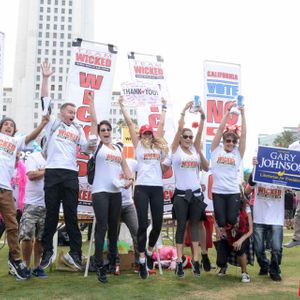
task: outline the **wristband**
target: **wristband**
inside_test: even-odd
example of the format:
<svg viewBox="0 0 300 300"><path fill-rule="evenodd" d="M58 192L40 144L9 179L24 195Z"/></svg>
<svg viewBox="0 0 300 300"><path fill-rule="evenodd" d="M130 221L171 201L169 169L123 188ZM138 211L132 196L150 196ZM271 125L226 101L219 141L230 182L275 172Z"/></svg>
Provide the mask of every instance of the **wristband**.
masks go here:
<svg viewBox="0 0 300 300"><path fill-rule="evenodd" d="M206 118L205 114L201 114L201 120L205 120Z"/></svg>
<svg viewBox="0 0 300 300"><path fill-rule="evenodd" d="M167 109L167 106L163 104L162 107L162 109Z"/></svg>
<svg viewBox="0 0 300 300"><path fill-rule="evenodd" d="M185 115L185 113L180 113L180 115L184 117Z"/></svg>

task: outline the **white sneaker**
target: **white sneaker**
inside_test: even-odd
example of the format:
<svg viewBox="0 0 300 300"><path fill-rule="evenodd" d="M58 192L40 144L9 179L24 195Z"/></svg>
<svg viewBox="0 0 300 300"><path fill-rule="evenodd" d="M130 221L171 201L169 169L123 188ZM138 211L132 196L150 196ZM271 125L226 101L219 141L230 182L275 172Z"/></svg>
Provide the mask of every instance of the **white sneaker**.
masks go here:
<svg viewBox="0 0 300 300"><path fill-rule="evenodd" d="M284 243L284 247L289 248L291 248L295 246L300 245L300 241L295 240L291 240L291 241L285 244Z"/></svg>
<svg viewBox="0 0 300 300"><path fill-rule="evenodd" d="M248 273L245 272L241 274L241 282L245 283L249 283L250 281L250 277Z"/></svg>

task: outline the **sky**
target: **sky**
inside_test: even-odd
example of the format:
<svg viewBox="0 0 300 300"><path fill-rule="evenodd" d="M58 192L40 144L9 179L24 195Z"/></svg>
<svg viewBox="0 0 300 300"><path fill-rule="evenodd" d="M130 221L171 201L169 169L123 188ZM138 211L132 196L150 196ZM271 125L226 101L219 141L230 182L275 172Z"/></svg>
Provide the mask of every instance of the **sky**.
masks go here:
<svg viewBox="0 0 300 300"><path fill-rule="evenodd" d="M130 79L126 52L131 51L164 56L165 70L170 96L168 100L174 103L174 119L177 124L181 109L195 94L203 96L203 61L210 60L241 64L242 92L245 98L245 106L248 129L245 164L248 165L257 147L257 137L259 133L278 133L286 126L296 127L300 121L299 110L299 97L297 93L300 65L300 56L299 30L300 26L299 9L299 1L295 0L225 0L187 0L183 1L141 0L115 0L105 1L95 0L95 41L117 45L119 49L113 90L120 90L120 83ZM16 35L19 0L0 0L0 30L6 34L5 47L4 86L12 86Z"/></svg>

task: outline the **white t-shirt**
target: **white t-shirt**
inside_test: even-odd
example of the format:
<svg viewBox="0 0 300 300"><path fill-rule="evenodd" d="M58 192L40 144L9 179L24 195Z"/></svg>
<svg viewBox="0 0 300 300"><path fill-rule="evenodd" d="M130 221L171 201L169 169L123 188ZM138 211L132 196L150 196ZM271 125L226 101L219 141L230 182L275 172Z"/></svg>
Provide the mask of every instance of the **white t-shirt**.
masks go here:
<svg viewBox="0 0 300 300"><path fill-rule="evenodd" d="M27 180L24 203L26 204L30 204L32 205L45 207L44 192L44 178L43 178L39 180ZM26 170L26 174L27 174L31 171L36 171L40 169L44 169L46 165L46 161L40 152L32 152L27 158L26 163L25 161Z"/></svg>
<svg viewBox="0 0 300 300"><path fill-rule="evenodd" d="M121 190L113 184L113 179L119 179L121 170L121 163L123 158L120 150L114 145L115 150L111 149L104 144L103 144L101 148L98 152L96 159L95 168L95 172L94 181L92 187L92 193L106 192L113 193L117 193Z"/></svg>
<svg viewBox="0 0 300 300"><path fill-rule="evenodd" d="M165 165L170 166L172 161L173 170L175 177L175 185L177 189L182 190L186 190L190 189L193 191L200 189L200 180L199 176L200 164L200 156L193 145L190 150L193 154L186 154L179 145L176 152L171 155L171 161L167 159L164 162Z"/></svg>
<svg viewBox="0 0 300 300"><path fill-rule="evenodd" d="M54 118L51 118L46 127L46 136L49 140L47 144L47 154L46 169L53 169L57 168L78 171L78 168L76 160L76 153L77 145L80 145L83 151L88 147L88 143L86 139L85 134L81 126L75 126L74 124L68 125L61 121L58 127L53 134L49 137L53 124L55 127L57 123L56 123Z"/></svg>
<svg viewBox="0 0 300 300"><path fill-rule="evenodd" d="M141 142L139 142L136 151L136 155L138 164L136 185L155 186L163 186L161 164L160 164L163 157L161 150L156 148L150 149L146 148L142 146Z"/></svg>
<svg viewBox="0 0 300 300"><path fill-rule="evenodd" d="M253 222L259 224L275 225L279 225L284 226L284 188L282 187L263 184L258 183L254 187L254 194L253 217Z"/></svg>
<svg viewBox="0 0 300 300"><path fill-rule="evenodd" d="M8 190L12 190L10 182L13 175L13 172L15 168L16 159L16 155L18 151L25 147L25 142L26 136L22 136L12 137L6 134L0 133L0 188Z"/></svg>
<svg viewBox="0 0 300 300"><path fill-rule="evenodd" d="M132 187L131 185L128 189L125 189L121 188L122 198L122 206L127 206L133 204ZM137 170L137 161L133 159L127 158L126 161L130 170L133 175L133 177ZM123 173L121 171L121 177L123 177Z"/></svg>
<svg viewBox="0 0 300 300"><path fill-rule="evenodd" d="M239 177L238 172L241 160L239 149L235 146L231 152L226 152L222 144L220 144L211 154L211 171L213 175L213 181L212 192L220 194L231 194L240 193L239 184Z"/></svg>
<svg viewBox="0 0 300 300"><path fill-rule="evenodd" d="M300 141L295 141L295 142L290 145L289 144L289 149L293 150L300 151Z"/></svg>

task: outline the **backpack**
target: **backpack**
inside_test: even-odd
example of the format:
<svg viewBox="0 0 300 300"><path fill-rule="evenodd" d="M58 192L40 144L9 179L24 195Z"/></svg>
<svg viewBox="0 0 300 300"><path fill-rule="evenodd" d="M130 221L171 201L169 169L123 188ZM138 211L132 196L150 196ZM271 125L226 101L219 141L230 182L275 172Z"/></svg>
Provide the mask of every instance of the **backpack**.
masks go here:
<svg viewBox="0 0 300 300"><path fill-rule="evenodd" d="M103 144L101 140L96 150L94 155L88 160L87 165L87 180L90 185L92 185L94 180L95 172L95 167L96 159L97 155ZM113 146L117 147L122 154L122 151L121 146L117 144L113 144Z"/></svg>

